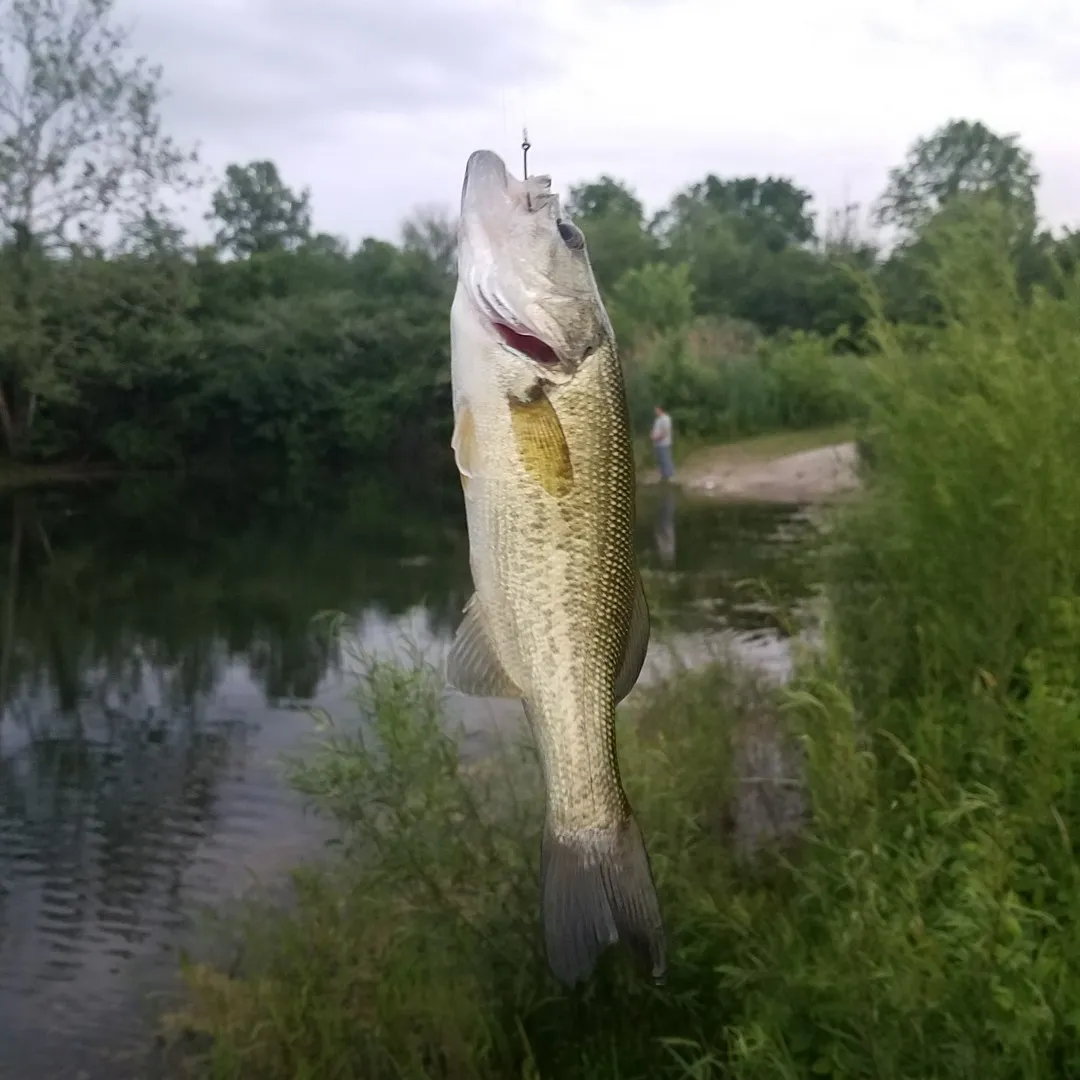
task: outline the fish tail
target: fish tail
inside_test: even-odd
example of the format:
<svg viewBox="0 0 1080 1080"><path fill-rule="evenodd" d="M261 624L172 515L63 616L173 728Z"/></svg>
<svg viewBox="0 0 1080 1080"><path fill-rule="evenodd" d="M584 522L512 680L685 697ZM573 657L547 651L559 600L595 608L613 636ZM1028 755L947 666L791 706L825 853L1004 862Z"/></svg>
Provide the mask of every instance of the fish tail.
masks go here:
<svg viewBox="0 0 1080 1080"><path fill-rule="evenodd" d="M566 832L555 831L549 822L544 835L541 863L541 892L546 951L551 972L567 987L589 977L602 950L622 940L647 965L655 982L663 983L667 971L666 938L648 856L639 826L630 815L611 830Z"/></svg>

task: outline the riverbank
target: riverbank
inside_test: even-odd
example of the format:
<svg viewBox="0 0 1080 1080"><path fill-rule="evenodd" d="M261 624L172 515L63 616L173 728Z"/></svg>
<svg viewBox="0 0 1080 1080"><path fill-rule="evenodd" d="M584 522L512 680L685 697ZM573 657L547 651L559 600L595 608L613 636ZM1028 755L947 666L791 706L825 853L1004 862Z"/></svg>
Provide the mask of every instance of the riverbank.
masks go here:
<svg viewBox="0 0 1080 1080"><path fill-rule="evenodd" d="M692 448L678 465L674 482L688 493L732 500L794 503L825 502L843 498L858 489L857 456L851 425L840 425L822 429L763 435L728 444ZM659 483L658 469L650 468L642 473L642 481L647 484Z"/></svg>
<svg viewBox="0 0 1080 1080"><path fill-rule="evenodd" d="M118 470L100 465L85 465L77 463L41 465L37 464L24 464L7 461L0 463L0 492L40 485L80 482L89 482L115 475Z"/></svg>
<svg viewBox="0 0 1080 1080"><path fill-rule="evenodd" d="M678 465L675 482L690 493L753 501L798 502L826 501L854 490L859 485L855 470L856 453L851 425L837 425L826 428L776 433L748 438L731 443L692 447ZM27 464L0 461L0 492L42 485L93 481L119 474L115 467L75 463ZM659 483L658 469L648 465L638 470L643 484Z"/></svg>

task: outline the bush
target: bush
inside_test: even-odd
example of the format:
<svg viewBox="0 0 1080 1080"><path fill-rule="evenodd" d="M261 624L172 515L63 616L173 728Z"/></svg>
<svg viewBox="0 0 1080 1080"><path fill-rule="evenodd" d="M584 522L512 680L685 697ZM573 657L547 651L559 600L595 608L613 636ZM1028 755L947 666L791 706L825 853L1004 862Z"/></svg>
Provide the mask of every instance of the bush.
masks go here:
<svg viewBox="0 0 1080 1080"><path fill-rule="evenodd" d="M881 355L869 365L869 401L865 441L872 457L874 497L852 510L844 530L848 542L834 566L835 613L841 653L850 661L862 702L876 709L893 696L914 697L928 684L967 689L977 679L1005 688L1025 679L1023 668L1032 649L1055 638L1080 583L1080 425L1076 424L1080 401L1080 291L1075 282L1061 299L1038 293L1030 304L1021 299L1007 258L994 262L988 236L959 237L942 267L939 291L951 317L940 332L915 336L879 327Z"/></svg>
<svg viewBox="0 0 1080 1080"><path fill-rule="evenodd" d="M799 331L764 342L759 351L760 364L769 374L775 389L776 415L774 422L777 427L795 430L833 425L852 419L860 411L856 391L866 363L864 357L840 351L838 341Z"/></svg>
<svg viewBox="0 0 1080 1080"><path fill-rule="evenodd" d="M288 910L252 903L242 926L246 961L239 979L197 964L185 969L192 1002L171 1024L209 1034L213 1045L203 1073L216 1077L478 1077L643 1075L683 1076L677 1056L661 1037L677 1033L703 1040L714 1025L722 985L710 976L702 987L696 981L720 957L706 932L719 911L700 885L728 861L720 836L734 829L729 787L716 780L730 771L733 719L762 730L775 723L771 690L722 663L647 695L638 726L619 732L630 792L647 836L669 930L680 943L683 968L661 992L652 989L625 955L614 949L604 956L593 983L575 993L564 992L549 975L542 952L537 875L542 807L535 754L513 743L478 764L463 766L456 741L446 733L435 672L373 662L362 677L360 706L372 722L372 737L332 729L319 754L293 768L293 781L339 829L341 855L295 876L295 901ZM683 719L673 730L667 719L673 707ZM694 724L701 735L684 742Z"/></svg>
<svg viewBox="0 0 1080 1080"><path fill-rule="evenodd" d="M446 737L432 675L374 667L363 684L379 743L338 734L296 780L340 824L345 857L300 879L296 907L252 916L250 967L235 981L201 967L189 972L193 996L185 1022L214 1036L209 1068L214 1077L676 1078L945 1077L975 1080L1046 1080L1080 1074L1080 878L1075 839L1080 833L1080 435L1073 419L1080 408L1080 283L1060 297L1021 302L1010 274L975 236L959 237L942 298L953 317L913 353L883 333L866 434L875 460L863 498L835 519L830 534L827 648L801 660L795 682L783 692L720 662L640 693L619 735L627 782L649 843L673 953L669 986L654 990L614 950L588 985L571 995L553 985L541 958L535 876L540 811L535 760L508 754L469 768ZM763 790L789 823L804 801L812 812L801 834L757 828L757 854L749 859L739 826Z"/></svg>
<svg viewBox="0 0 1080 1080"><path fill-rule="evenodd" d="M633 416L640 429L649 425L653 406L661 403L671 414L681 439L732 439L775 431L826 426L852 418L859 405L854 389L864 362L861 357L839 354L836 341L801 332L766 340L748 323L700 318L689 326L647 338L627 356L628 390Z"/></svg>

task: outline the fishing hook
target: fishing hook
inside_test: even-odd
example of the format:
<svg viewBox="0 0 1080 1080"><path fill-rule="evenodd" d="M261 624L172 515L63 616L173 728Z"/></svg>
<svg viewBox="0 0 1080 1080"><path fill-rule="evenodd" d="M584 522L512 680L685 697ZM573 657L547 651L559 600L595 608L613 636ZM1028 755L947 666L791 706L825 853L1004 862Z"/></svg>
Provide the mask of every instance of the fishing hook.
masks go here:
<svg viewBox="0 0 1080 1080"><path fill-rule="evenodd" d="M530 212L532 211L531 198L527 184L528 176L527 158L528 152L531 147L528 137L527 128L523 128L523 140L521 144L523 159L523 179L526 183L526 198L527 206Z"/></svg>

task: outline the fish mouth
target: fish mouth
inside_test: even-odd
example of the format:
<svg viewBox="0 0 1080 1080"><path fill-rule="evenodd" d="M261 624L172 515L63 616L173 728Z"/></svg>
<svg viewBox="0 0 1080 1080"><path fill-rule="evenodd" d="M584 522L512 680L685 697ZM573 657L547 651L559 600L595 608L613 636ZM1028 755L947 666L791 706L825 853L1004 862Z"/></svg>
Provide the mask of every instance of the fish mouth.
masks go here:
<svg viewBox="0 0 1080 1080"><path fill-rule="evenodd" d="M519 317L498 282L501 261L496 254L513 232L513 217L538 212L556 198L550 192L550 177L540 176L519 180L510 173L501 157L492 150L476 150L468 158L462 190L460 224L463 253L468 252L473 256L459 268L479 313L509 348L544 367L557 367L564 362L554 347Z"/></svg>
<svg viewBox="0 0 1080 1080"><path fill-rule="evenodd" d="M547 175L534 175L519 179L510 172L500 155L491 150L481 149L471 153L466 165L461 198L461 213L463 217L472 215L489 219L493 216L525 212L535 213L558 201L558 196L551 192L551 178Z"/></svg>

